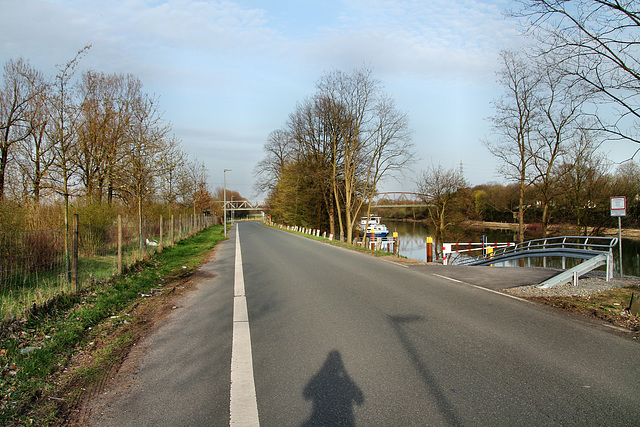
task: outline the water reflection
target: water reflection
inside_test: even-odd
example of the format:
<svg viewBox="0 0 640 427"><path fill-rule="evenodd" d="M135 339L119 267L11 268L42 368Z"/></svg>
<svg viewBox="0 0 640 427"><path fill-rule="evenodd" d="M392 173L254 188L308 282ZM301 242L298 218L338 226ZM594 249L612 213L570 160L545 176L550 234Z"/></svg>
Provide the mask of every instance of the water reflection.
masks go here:
<svg viewBox="0 0 640 427"><path fill-rule="evenodd" d="M391 231L397 231L400 239L400 254L404 256L422 261L426 261L426 237L434 236L434 231L420 223L385 220L384 222ZM446 242L480 242L481 235L486 235L490 243L517 242L517 233L507 230L472 230L450 229L445 236ZM640 241L636 240L623 238L623 273L627 275L640 276ZM532 258L525 261L525 265L555 268L562 268L562 259L549 259L545 261L541 258ZM566 258L565 263L565 268L570 268L578 264L581 260ZM614 252L615 273L619 275L619 256L617 248ZM531 240L540 237L526 237ZM600 269L605 270L603 265Z"/></svg>

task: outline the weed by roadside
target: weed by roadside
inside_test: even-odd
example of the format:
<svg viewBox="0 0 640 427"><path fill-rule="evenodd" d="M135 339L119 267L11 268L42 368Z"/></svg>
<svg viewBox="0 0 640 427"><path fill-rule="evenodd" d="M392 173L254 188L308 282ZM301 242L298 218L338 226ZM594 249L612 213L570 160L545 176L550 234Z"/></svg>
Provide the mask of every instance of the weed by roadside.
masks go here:
<svg viewBox="0 0 640 427"><path fill-rule="evenodd" d="M45 306L33 308L28 317L0 325L0 425L46 425L59 423L62 415L82 393L82 384L92 384L103 368L122 356L122 349L131 344L133 338L126 331L104 345L92 356L94 360L74 375L83 379L81 383L73 383L62 390L62 378L71 360L84 351L89 351L99 337L110 337L113 330L127 325L127 313L131 312L141 298L151 295L173 279L187 275L197 267L218 242L224 239L221 226L213 226L167 249L149 260L139 263L126 274L108 281L98 283L75 294L62 295L52 300Z"/></svg>
<svg viewBox="0 0 640 427"><path fill-rule="evenodd" d="M605 291L584 296L551 296L529 297L529 299L539 302L557 307L561 309L604 320L616 326L622 327L631 331L636 339L640 336L640 316L633 315L628 310L630 303L632 294L640 295L640 286L625 287L615 288Z"/></svg>

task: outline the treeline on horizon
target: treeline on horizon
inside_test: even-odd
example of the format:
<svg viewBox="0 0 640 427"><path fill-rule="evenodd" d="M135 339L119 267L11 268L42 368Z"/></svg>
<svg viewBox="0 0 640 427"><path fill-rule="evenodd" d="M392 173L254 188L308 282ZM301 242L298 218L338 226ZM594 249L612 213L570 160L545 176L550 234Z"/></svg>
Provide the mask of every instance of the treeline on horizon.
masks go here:
<svg viewBox="0 0 640 427"><path fill-rule="evenodd" d="M91 46L87 46L66 64L56 66L57 72L54 76L46 76L23 58L9 60L4 66L0 86L0 230L16 230L40 228L56 228L68 222L69 213L82 213L84 223L111 221L116 213L154 217L173 214L191 215L221 212L207 186L208 172L203 162L191 160L181 148L180 140L173 134L171 124L164 119L158 98L145 92L141 80L130 74L109 74L94 70L80 71L79 67L84 55L88 54Z"/></svg>
<svg viewBox="0 0 640 427"><path fill-rule="evenodd" d="M610 215L610 197L625 196L627 205L626 216L622 218L622 227L633 228L640 228L640 166L636 161L629 161L619 166L612 172L603 172L593 182L590 178L582 189L573 188L573 192L563 192L567 187L557 186L561 193L551 207L549 214L549 225L561 225L564 232L572 232L580 235L600 233L604 228L617 227L617 218ZM448 216L453 224L462 224L466 221L500 222L513 224L518 222L519 196L519 184L507 184L490 183L469 187L460 188L451 200ZM525 222L528 235L542 234L543 207L534 186L525 192ZM375 211L388 219L424 221L428 224L433 222L426 207L381 208ZM378 198L377 203L381 205L394 204L397 200L386 198ZM403 200L402 205L422 205L422 201L410 202Z"/></svg>

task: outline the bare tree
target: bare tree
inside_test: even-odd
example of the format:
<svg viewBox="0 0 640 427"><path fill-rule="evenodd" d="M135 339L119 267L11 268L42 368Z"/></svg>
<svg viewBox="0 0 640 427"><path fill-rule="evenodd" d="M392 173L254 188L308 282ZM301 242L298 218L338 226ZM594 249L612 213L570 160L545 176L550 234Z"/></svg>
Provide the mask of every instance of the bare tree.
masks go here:
<svg viewBox="0 0 640 427"><path fill-rule="evenodd" d="M604 203L607 196L606 172L608 168L607 159L601 154L597 153L597 143L589 131L582 129L573 142L572 147L568 150L563 163L560 167L560 173L562 177L558 182L564 203L572 213L577 233L587 235L588 216L591 210Z"/></svg>
<svg viewBox="0 0 640 427"><path fill-rule="evenodd" d="M181 176L180 191L186 204L191 204L195 216L198 210L202 211L211 198L207 188L208 186L207 182L209 177L208 171L204 163L194 160L183 165Z"/></svg>
<svg viewBox="0 0 640 427"><path fill-rule="evenodd" d="M558 193L556 182L563 177L558 173L557 164L566 152L569 142L578 131L578 122L582 115L580 109L585 99L582 93L558 73L556 68L543 57L539 67L541 78L538 86L539 90L535 91L534 95L539 118L535 123L535 134L532 140L532 164L535 175L533 182L541 198L543 213L542 212L543 236L546 237L550 216L550 208L553 200Z"/></svg>
<svg viewBox="0 0 640 427"><path fill-rule="evenodd" d="M371 69L362 68L349 74L336 71L325 75L317 84L319 98L323 100L329 123L336 128L335 135L332 139L333 159L341 159L341 165L334 163L333 177L342 181L338 186L336 181L332 184L340 225L342 231L341 204L344 205L346 236L348 242L352 241L354 225L365 202L371 199L381 179L391 171L406 164L411 154L408 150L411 148L406 116L398 112L390 99L383 94L380 82L372 77Z"/></svg>
<svg viewBox="0 0 640 427"><path fill-rule="evenodd" d="M518 0L519 7L510 14L522 19L526 29L540 44L540 54L554 56L558 69L583 85L593 97L596 106L593 115L601 130L613 138L640 143L638 131L640 127L640 63L637 49L640 26L640 11L637 0ZM597 109L598 104L614 107L614 114Z"/></svg>
<svg viewBox="0 0 640 427"><path fill-rule="evenodd" d="M159 159L166 147L166 137L170 130L170 126L163 121L157 105L157 100L145 94L140 94L132 109L132 114L127 136L128 142L128 155L126 159L125 178L129 185L129 190L135 198L138 209L138 219L140 242L140 249L143 250L143 227L142 204L145 197L153 192L157 177L161 172L158 167L160 163Z"/></svg>
<svg viewBox="0 0 640 427"><path fill-rule="evenodd" d="M371 113L374 107L375 97L380 89L380 82L371 77L371 70L361 69L349 74L338 71L325 74L317 84L318 94L326 103L326 112L331 123L335 125L337 130L334 147L337 159L338 143L342 152L341 179L344 186L344 194L340 194L338 185L333 185L335 199L341 232L346 228L346 241L352 242L353 227L359 211L363 204L361 184L362 173L361 162L365 155L371 136L372 118ZM342 203L344 207L345 223L342 223ZM333 175L337 177L337 169Z"/></svg>
<svg viewBox="0 0 640 427"><path fill-rule="evenodd" d="M615 172L615 184L614 189L616 195L622 195L626 196L628 204L637 206L640 201L640 164L633 160L629 160L619 165Z"/></svg>
<svg viewBox="0 0 640 427"><path fill-rule="evenodd" d="M163 201L169 208L169 212L171 213L174 205L176 204L181 193L181 184L183 180L184 171L183 167L187 161L187 154L181 150L179 146L179 142L175 137L170 140L169 145L164 154L160 158L159 168L162 172L159 176L159 181L160 195Z"/></svg>
<svg viewBox="0 0 640 427"><path fill-rule="evenodd" d="M406 114L400 112L396 109L394 101L385 95L381 95L375 108L374 119L375 127L369 155L370 160L368 166L365 180L367 184L365 188L364 197L367 203L367 218L371 217L371 204L381 182L396 173L404 173L416 161Z"/></svg>
<svg viewBox="0 0 640 427"><path fill-rule="evenodd" d="M295 112L291 114L287 124L294 148L289 158L297 163L295 167L291 168L286 172L291 173L297 171L312 178L310 181L304 179L296 181L296 185L311 185L310 189L316 197L307 198L306 202L317 206L319 201L323 204L328 217L330 234L336 235L335 221L336 211L336 202L335 197L336 189L339 185L336 175L341 159L341 150L338 146L340 137L337 124L331 120L331 115L327 113L331 103L321 96L317 96L298 106ZM317 217L318 228L321 220ZM340 224L342 230L342 219L340 215Z"/></svg>
<svg viewBox="0 0 640 427"><path fill-rule="evenodd" d="M435 166L432 165L427 171L423 172L421 177L417 183L418 192L423 195L423 200L428 206L429 215L435 227L436 243L436 254L440 250L439 256L442 256L441 248L444 241L444 230L454 223L450 220L451 212L451 205L457 197L461 197L461 190L467 187L467 184L459 170L454 168L446 170L441 165Z"/></svg>
<svg viewBox="0 0 640 427"><path fill-rule="evenodd" d="M35 204L39 204L43 190L50 189L52 185L49 176L55 160L52 141L47 134L47 129L49 125L48 100L51 90L41 77L37 85L42 88L30 102L27 114L28 137L20 145L17 161L23 177L26 192Z"/></svg>
<svg viewBox="0 0 640 427"><path fill-rule="evenodd" d="M5 181L5 176L10 159L11 151L17 144L26 140L30 133L29 118L29 110L34 99L44 91L43 78L28 63L21 59L14 61L10 60L3 68L3 84L0 90L0 200L4 199Z"/></svg>
<svg viewBox="0 0 640 427"><path fill-rule="evenodd" d="M72 179L75 173L73 164L76 151L77 133L77 103L76 97L72 90L72 78L81 59L91 46L86 46L76 54L74 58L65 64L57 66L58 73L52 86L53 90L49 99L49 119L48 138L51 140L55 156L54 167L58 179L55 184L57 192L63 196L64 200L65 252L68 261L69 259L69 202Z"/></svg>
<svg viewBox="0 0 640 427"><path fill-rule="evenodd" d="M263 148L265 152L265 158L258 162L254 170L254 175L257 180L256 187L256 191L260 193L272 191L275 187L281 176L283 170L292 154L294 148L292 142L292 137L288 131L284 129L279 129L270 133Z"/></svg>
<svg viewBox="0 0 640 427"><path fill-rule="evenodd" d="M74 159L75 164L84 185L86 196L91 199L100 200L103 194L100 184L104 179L106 168L107 153L111 149L109 135L115 119L113 107L114 103L113 94L113 80L104 74L88 71L82 74L79 86L80 103L79 108L78 135L77 154Z"/></svg>
<svg viewBox="0 0 640 427"><path fill-rule="evenodd" d="M298 204L292 205L297 213L287 212L288 218L302 219L300 212L305 211L305 221L315 224L325 221L319 218L327 215L331 234L340 235L340 240L352 241L355 222L366 203L371 201L380 183L394 174L403 171L413 160L413 148L406 115L398 111L392 99L383 93L380 82L374 79L370 70L363 68L349 73L334 71L326 74L317 82L314 96L300 104L290 116L285 129L272 133L265 147L268 156L256 167L256 174L263 177L265 188L269 188L274 196L277 191L278 212L286 211L285 197L295 197L296 201L303 200L308 206L304 209L297 209Z"/></svg>
<svg viewBox="0 0 640 427"><path fill-rule="evenodd" d="M492 118L494 134L493 138L483 143L500 162L500 171L505 178L513 180L519 184L519 205L518 209L519 223L519 240L524 242L524 233L525 191L532 182L530 167L532 162L532 133L536 116L536 95L541 77L525 58L511 51L502 51L501 56L503 68L499 74L499 83L505 88L505 94L498 100L494 102L495 114Z"/></svg>

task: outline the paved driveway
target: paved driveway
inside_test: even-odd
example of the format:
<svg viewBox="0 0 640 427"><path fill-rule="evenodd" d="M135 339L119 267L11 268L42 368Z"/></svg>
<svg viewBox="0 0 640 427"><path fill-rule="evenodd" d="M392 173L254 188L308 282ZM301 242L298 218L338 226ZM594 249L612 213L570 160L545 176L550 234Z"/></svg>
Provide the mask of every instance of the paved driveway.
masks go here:
<svg viewBox="0 0 640 427"><path fill-rule="evenodd" d="M560 271L553 269L526 267L500 267L478 266L460 266L452 265L446 266L435 264L427 265L413 265L409 267L412 270L429 275L438 275L465 282L471 284L497 290L514 287L538 284L559 273Z"/></svg>

